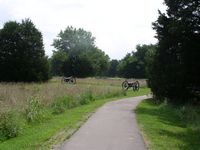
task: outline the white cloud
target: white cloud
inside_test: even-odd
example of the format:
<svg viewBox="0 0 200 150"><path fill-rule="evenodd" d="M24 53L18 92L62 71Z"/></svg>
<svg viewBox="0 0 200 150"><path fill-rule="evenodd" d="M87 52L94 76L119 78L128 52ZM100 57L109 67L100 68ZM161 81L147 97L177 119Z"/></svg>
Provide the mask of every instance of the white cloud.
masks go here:
<svg viewBox="0 0 200 150"><path fill-rule="evenodd" d="M43 34L46 54L51 55L54 48L50 46L57 35L61 29L64 30L68 26L80 27L86 30L91 31L96 38L96 43L98 47L106 52L111 58L115 58L119 59L125 56L126 52L131 52L137 44L144 44L155 43L154 35L155 33L152 29L151 23L157 19L158 14L157 9L165 10L165 7L162 5L163 1L161 0L155 0L151 1L147 0L81 0L0 0L0 27L8 20L20 20L25 18L29 18L33 21Z"/></svg>

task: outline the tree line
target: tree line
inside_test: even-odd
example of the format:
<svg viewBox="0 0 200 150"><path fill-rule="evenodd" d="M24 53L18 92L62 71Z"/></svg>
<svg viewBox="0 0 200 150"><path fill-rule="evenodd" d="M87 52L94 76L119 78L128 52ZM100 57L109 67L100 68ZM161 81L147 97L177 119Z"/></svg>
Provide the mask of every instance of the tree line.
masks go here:
<svg viewBox="0 0 200 150"><path fill-rule="evenodd" d="M49 59L45 54L43 42L42 33L38 30L30 19L24 19L21 23L14 21L10 21L4 24L3 28L0 31L0 81L9 82L37 82L46 81L52 76L73 76L77 77L100 76L135 78L145 78L146 54L149 48L155 47L152 45L138 45L135 52L129 53L121 60L110 60L109 56L95 45L95 37L92 36L92 33L80 28L78 29L71 26L67 27L64 31L61 30L57 37L54 40L52 45L54 46L53 54Z"/></svg>
<svg viewBox="0 0 200 150"><path fill-rule="evenodd" d="M57 39L54 39L53 46L57 49L53 51L53 55L50 59L51 65L51 71L52 75L57 76L57 75L62 76L62 75L67 76L85 77L92 76L103 76L116 77L137 78L145 78L146 74L147 54L148 50L154 48L154 45L137 45L136 52L128 53L123 59L119 60L113 59L115 60L110 60L109 56L95 46L95 39L90 32L88 32L82 29L77 29L72 27L68 27L63 31L61 31L58 35Z"/></svg>

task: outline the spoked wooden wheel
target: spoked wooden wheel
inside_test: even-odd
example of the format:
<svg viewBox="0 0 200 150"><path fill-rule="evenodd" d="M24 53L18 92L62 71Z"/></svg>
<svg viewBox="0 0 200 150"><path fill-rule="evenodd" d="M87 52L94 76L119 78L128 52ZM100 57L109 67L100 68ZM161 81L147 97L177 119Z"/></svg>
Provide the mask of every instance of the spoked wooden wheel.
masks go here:
<svg viewBox="0 0 200 150"><path fill-rule="evenodd" d="M138 91L140 87L139 81L135 81L137 82L134 82L133 89L134 91Z"/></svg>
<svg viewBox="0 0 200 150"><path fill-rule="evenodd" d="M69 82L71 84L76 84L76 79L74 77L70 79Z"/></svg>
<svg viewBox="0 0 200 150"><path fill-rule="evenodd" d="M124 81L122 84L122 88L124 91L128 90L129 86L128 81Z"/></svg>

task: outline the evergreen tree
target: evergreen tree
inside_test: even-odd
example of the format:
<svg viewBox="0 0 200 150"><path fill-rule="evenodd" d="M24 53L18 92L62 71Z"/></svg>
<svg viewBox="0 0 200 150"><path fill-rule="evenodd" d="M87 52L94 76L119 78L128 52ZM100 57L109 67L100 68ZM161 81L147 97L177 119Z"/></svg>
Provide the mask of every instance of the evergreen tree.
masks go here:
<svg viewBox="0 0 200 150"><path fill-rule="evenodd" d="M193 102L200 99L200 60L200 15L200 0L165 0L165 4L168 6L166 14L159 12L159 17L157 21L153 24L156 31L157 32L158 46L157 50L155 54L155 59L153 64L152 73L150 76L150 86L153 92L158 99L162 99L166 98L175 103L183 103L191 101Z"/></svg>
<svg viewBox="0 0 200 150"><path fill-rule="evenodd" d="M31 20L27 19L26 20L22 20L22 23L18 23L14 21L7 22L4 26L0 31L0 81L12 81L16 82L23 81L27 82L38 81L43 81L48 80L49 76L49 67L47 59L45 56L43 45L42 35L31 21Z"/></svg>

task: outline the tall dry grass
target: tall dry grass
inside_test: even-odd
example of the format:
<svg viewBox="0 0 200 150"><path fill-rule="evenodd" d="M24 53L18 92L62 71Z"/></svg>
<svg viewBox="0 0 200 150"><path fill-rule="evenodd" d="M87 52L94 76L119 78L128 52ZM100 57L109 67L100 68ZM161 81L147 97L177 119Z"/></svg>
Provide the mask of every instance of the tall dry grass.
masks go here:
<svg viewBox="0 0 200 150"><path fill-rule="evenodd" d="M95 97L103 97L110 94L110 95L115 94L121 92L121 84L124 80L125 79L115 78L106 78L102 79L93 78L77 79L77 84L73 85L69 84L61 84L60 80L62 80L58 77L54 78L47 83L40 83L42 84L36 83L0 83L0 110L3 111L8 109L12 109L23 110L26 105L28 100L32 97L39 97L39 100L40 98L42 104L46 105L46 106L52 103L57 97L68 96L77 96L82 94L88 91L92 92ZM144 80L140 80L141 85L143 86L146 84Z"/></svg>
<svg viewBox="0 0 200 150"><path fill-rule="evenodd" d="M121 86L121 85L124 80L128 80L129 82L133 82L137 80L140 82L141 87L147 86L146 85L146 79L132 79L116 78L108 78L104 77L106 78L86 78L80 79L82 78L77 79L80 84L84 84L95 85L100 85L115 86L119 86L117 87Z"/></svg>

